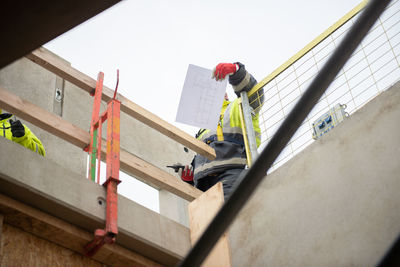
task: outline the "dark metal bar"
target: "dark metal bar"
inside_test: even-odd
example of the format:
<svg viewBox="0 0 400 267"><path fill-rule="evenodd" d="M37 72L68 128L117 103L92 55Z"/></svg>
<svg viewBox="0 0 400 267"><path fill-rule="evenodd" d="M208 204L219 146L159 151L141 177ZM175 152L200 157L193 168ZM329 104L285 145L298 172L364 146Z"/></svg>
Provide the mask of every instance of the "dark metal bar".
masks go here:
<svg viewBox="0 0 400 267"><path fill-rule="evenodd" d="M379 267L396 267L400 266L400 236L397 237L397 238L391 246L387 251L380 261L376 266Z"/></svg>
<svg viewBox="0 0 400 267"><path fill-rule="evenodd" d="M87 20L119 2L121 0L60 0L56 1L52 0L43 0L33 1L21 0L17 1L11 0L2 0L0 11L0 35L2 39L0 43L0 50L2 54L0 58L0 69L14 61L22 57L44 44Z"/></svg>
<svg viewBox="0 0 400 267"><path fill-rule="evenodd" d="M308 114L328 87L373 25L390 2L390 0L371 0L365 9L324 66L314 79L307 90L297 103L293 109L274 135L252 166L245 174L240 177L240 181L235 190L194 246L180 264L179 266L188 267L199 266L237 215L265 176L268 170L284 148Z"/></svg>

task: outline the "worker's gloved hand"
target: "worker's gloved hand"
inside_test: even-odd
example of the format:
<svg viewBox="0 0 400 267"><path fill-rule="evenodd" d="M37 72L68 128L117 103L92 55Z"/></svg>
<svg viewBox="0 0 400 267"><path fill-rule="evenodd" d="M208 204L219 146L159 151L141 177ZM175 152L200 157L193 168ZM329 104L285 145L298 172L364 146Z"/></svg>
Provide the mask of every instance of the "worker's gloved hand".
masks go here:
<svg viewBox="0 0 400 267"><path fill-rule="evenodd" d="M193 183L193 180L194 174L192 170L192 168L187 165L186 165L184 169L183 170L181 169L178 170L178 174L181 178L184 181L189 183Z"/></svg>
<svg viewBox="0 0 400 267"><path fill-rule="evenodd" d="M10 119L11 128L12 136L15 137L23 137L25 134L25 129L22 123L18 120L14 121Z"/></svg>
<svg viewBox="0 0 400 267"><path fill-rule="evenodd" d="M215 78L217 81L225 79L226 75L231 75L235 73L239 68L240 67L236 64L228 63L219 63L214 69L212 73L212 78Z"/></svg>

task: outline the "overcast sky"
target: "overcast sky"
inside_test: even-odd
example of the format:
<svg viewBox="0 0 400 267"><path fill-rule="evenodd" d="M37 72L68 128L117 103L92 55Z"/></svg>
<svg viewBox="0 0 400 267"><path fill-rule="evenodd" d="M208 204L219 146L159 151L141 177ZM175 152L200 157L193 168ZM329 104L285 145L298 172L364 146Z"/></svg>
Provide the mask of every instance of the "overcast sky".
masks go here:
<svg viewBox="0 0 400 267"><path fill-rule="evenodd" d="M234 0L225 1L209 0L171 0L167 1L155 0L125 0L45 45L44 46L71 63L73 67L95 79L99 71L105 72L105 84L111 88L115 88L116 68L120 69L120 78L119 93L162 118L191 134L197 132L196 128L174 122L182 88L188 65L193 64L212 69L217 63L241 61L259 82L358 4L362 0L321 0L287 1L253 0L244 1ZM158 210L157 200L147 205L153 209ZM228 92L232 99L234 96L229 86Z"/></svg>

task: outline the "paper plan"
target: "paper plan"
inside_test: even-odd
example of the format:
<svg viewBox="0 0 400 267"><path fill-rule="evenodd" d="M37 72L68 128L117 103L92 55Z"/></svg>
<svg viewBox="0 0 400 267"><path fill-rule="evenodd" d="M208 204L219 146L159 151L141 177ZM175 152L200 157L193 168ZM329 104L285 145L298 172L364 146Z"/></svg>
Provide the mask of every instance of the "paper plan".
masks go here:
<svg viewBox="0 0 400 267"><path fill-rule="evenodd" d="M211 78L212 76L212 71L195 65L190 64L188 69L183 88L177 114L176 118L176 122L179 122L202 128L216 130L227 84L227 79L218 82Z"/></svg>

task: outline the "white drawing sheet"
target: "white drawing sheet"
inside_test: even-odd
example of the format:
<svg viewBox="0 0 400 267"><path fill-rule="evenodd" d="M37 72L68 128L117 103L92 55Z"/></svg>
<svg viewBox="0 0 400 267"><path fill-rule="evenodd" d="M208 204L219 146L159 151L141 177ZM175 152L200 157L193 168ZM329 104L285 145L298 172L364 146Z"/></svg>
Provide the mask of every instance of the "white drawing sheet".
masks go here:
<svg viewBox="0 0 400 267"><path fill-rule="evenodd" d="M206 129L215 130L217 126L223 101L227 83L227 79L218 82L211 78L212 76L212 71L195 65L190 64L187 72L176 117L176 122L179 122Z"/></svg>

